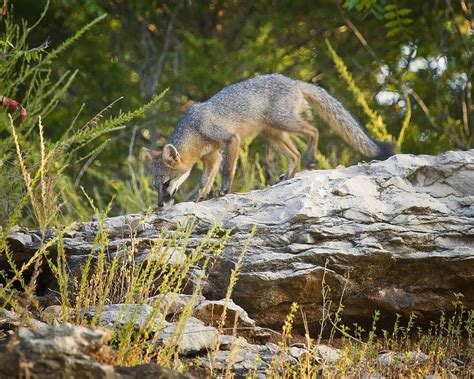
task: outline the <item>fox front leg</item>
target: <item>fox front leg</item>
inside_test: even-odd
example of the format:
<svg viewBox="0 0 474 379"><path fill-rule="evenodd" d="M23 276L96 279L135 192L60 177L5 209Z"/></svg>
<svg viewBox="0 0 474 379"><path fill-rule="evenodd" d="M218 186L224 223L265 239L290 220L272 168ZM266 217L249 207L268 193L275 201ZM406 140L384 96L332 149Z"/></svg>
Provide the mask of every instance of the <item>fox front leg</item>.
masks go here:
<svg viewBox="0 0 474 379"><path fill-rule="evenodd" d="M200 187L198 195L196 202L204 200L208 195L213 185L221 163L222 161L222 153L218 150L214 150L202 158L203 166L203 170L202 175L200 181Z"/></svg>
<svg viewBox="0 0 474 379"><path fill-rule="evenodd" d="M240 143L240 138L237 134L233 134L227 142L224 150L223 173L222 188L215 194L218 196L222 196L226 195L230 191L233 181L235 173L238 158L238 154Z"/></svg>

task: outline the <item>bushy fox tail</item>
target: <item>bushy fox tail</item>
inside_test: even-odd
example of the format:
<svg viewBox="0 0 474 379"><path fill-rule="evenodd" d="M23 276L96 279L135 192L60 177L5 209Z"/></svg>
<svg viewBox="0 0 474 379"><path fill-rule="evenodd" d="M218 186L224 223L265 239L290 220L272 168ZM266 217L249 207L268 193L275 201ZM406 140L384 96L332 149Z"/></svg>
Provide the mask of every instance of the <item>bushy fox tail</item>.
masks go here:
<svg viewBox="0 0 474 379"><path fill-rule="evenodd" d="M379 141L375 140L368 136L364 130L347 110L343 106L340 102L321 87L307 83L301 82L303 94L305 98L315 109L319 117L328 124L329 127L355 149L370 158L374 158L380 160L386 159L394 154L394 149L391 143Z"/></svg>

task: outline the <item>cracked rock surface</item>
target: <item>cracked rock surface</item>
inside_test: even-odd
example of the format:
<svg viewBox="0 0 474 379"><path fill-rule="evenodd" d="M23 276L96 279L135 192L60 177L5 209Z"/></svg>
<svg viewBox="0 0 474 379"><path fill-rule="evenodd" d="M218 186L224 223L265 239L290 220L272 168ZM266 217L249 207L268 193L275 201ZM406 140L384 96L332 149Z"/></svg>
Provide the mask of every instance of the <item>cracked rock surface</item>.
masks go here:
<svg viewBox="0 0 474 379"><path fill-rule="evenodd" d="M147 364L130 367L122 367L98 362L96 358L111 355L111 350L106 344L112 337L113 333L105 329L61 324L63 325L46 326L36 330L22 328L9 340L4 339L0 341L0 377L6 379L22 377L29 378L97 378L118 379L147 378L192 378L192 376L179 373L159 366L155 364Z"/></svg>
<svg viewBox="0 0 474 379"><path fill-rule="evenodd" d="M180 203L167 210L145 216L139 214L108 218L103 226L109 230L110 252L128 245L132 230L139 255L146 257L151 241L159 236L163 227L174 230L191 218L198 222L188 242L188 249L196 246L216 220L220 220L223 227L232 230L232 236L209 277L204 295L209 299L220 299L224 297L230 273L254 224L258 226L243 261L241 274L232 294L233 300L261 325L273 326L282 324L292 302L300 303L310 323L319 321L322 310L322 279L331 289L329 297L336 305L344 290L345 317L369 320L376 308L386 315L417 313L419 319L427 319L443 310L453 310L454 293L463 293L465 306L474 308L474 150L462 152L449 152L436 156L397 155L385 161L331 170L304 171L294 178L266 189L231 195L198 203ZM77 223L74 229L65 234L64 244L67 251L69 266L73 273L90 253L98 222ZM39 233L18 228L10 236L10 243L17 259L29 256L39 245Z"/></svg>

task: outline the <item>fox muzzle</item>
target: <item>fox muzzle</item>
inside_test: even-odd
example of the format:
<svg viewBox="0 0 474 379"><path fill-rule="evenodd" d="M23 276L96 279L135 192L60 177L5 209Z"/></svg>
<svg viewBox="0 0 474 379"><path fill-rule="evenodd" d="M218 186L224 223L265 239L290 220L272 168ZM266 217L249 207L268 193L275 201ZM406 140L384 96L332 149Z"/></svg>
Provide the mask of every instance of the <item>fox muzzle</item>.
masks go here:
<svg viewBox="0 0 474 379"><path fill-rule="evenodd" d="M158 207L162 208L165 203L169 203L172 201L172 197L170 193L165 189L164 189L162 185L161 186L157 186L158 198Z"/></svg>

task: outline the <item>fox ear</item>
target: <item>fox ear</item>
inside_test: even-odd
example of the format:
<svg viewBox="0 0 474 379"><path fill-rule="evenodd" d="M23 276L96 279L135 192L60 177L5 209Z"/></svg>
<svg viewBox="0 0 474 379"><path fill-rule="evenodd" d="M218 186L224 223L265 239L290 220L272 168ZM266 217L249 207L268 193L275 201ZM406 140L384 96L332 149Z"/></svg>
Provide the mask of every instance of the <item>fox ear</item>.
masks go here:
<svg viewBox="0 0 474 379"><path fill-rule="evenodd" d="M171 144L168 144L164 146L163 151L163 158L167 163L172 164L176 163L180 158L180 156L176 148Z"/></svg>
<svg viewBox="0 0 474 379"><path fill-rule="evenodd" d="M152 164L154 164L158 158L160 156L161 152L144 147L143 146L142 151L145 152L148 159Z"/></svg>

